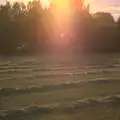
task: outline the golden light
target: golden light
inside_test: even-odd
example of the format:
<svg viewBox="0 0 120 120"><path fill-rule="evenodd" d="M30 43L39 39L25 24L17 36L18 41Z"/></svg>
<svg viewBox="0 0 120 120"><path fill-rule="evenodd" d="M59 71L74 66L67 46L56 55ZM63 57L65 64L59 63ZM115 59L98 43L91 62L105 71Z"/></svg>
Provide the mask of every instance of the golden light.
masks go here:
<svg viewBox="0 0 120 120"><path fill-rule="evenodd" d="M55 23L51 26L53 26L52 30L53 28L54 37L53 39L54 43L60 45L60 44L64 45L69 44L72 42L73 39L73 42L76 36L75 35L76 29L74 23L75 18L74 17L74 11L78 10L78 11L84 8L84 5L90 0L34 0L36 1L40 1L41 5L43 9L48 9L50 13L51 11L53 18L54 16L54 22L52 23ZM30 1L35 1L33 0L9 0L13 2L14 1L18 1L22 2L27 3ZM53 37L52 35L51 37Z"/></svg>
<svg viewBox="0 0 120 120"><path fill-rule="evenodd" d="M47 8L50 6L50 0L40 0L42 7ZM30 1L34 1L32 0L7 0L11 2L12 2L12 3L17 1L18 2L24 2L26 4Z"/></svg>
<svg viewBox="0 0 120 120"><path fill-rule="evenodd" d="M50 7L51 1L49 0L40 0L40 2L43 8L49 8Z"/></svg>
<svg viewBox="0 0 120 120"><path fill-rule="evenodd" d="M18 2L24 2L26 4L30 1L32 0L7 0L11 2L11 3Z"/></svg>
<svg viewBox="0 0 120 120"><path fill-rule="evenodd" d="M71 3L72 0L52 0L51 3L52 6L50 7L52 7L51 11L54 17L55 22L54 20L55 25L54 30L54 31L56 38L54 39L55 43L59 45L60 47L60 43L63 47L63 43L65 45L69 44L70 41L68 41L68 36L71 36L72 30L72 19L74 19L70 16L72 16L72 12Z"/></svg>

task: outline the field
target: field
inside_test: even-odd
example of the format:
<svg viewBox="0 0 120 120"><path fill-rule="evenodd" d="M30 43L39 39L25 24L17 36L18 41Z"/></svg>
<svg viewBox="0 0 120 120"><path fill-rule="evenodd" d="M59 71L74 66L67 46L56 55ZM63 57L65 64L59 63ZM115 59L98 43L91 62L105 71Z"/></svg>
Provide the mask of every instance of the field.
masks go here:
<svg viewBox="0 0 120 120"><path fill-rule="evenodd" d="M20 57L0 57L0 120L120 120L120 54L85 54L77 56L59 56L55 57L51 56L43 57L30 56Z"/></svg>

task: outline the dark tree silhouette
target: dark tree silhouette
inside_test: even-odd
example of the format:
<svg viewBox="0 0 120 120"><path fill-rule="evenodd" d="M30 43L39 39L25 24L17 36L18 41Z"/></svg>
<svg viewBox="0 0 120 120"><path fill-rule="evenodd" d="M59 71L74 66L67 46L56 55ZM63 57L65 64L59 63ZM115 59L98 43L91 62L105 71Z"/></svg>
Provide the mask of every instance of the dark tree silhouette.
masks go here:
<svg viewBox="0 0 120 120"><path fill-rule="evenodd" d="M52 13L50 8L48 9L42 9L42 7L39 0L37 1L30 2L26 5L21 2L15 2L14 4L10 4L8 1L5 5L0 5L0 54L14 54L23 53L21 54L28 53L46 53L44 52L50 53L50 51L54 51L54 40L52 39L57 39L56 35L55 35L57 28L57 26L55 22L54 14ZM74 34L74 38L68 36L68 40L74 39L72 43L72 47L74 48L75 52L85 51L90 52L109 52L120 51L120 18L115 22L113 16L109 13L99 12L92 15L88 11L84 10L79 11L79 10L74 8L73 10L74 10L69 18L72 18L70 25L72 25L73 30Z"/></svg>

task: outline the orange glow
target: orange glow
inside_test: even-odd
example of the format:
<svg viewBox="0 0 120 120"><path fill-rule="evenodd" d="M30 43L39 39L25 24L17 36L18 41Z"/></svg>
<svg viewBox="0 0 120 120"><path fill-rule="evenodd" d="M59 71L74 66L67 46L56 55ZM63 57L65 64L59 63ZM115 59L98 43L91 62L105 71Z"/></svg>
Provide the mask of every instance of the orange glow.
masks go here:
<svg viewBox="0 0 120 120"><path fill-rule="evenodd" d="M41 4L43 8L49 8L51 1L52 0L40 0ZM24 2L26 4L30 1L35 1L33 0L7 0L13 3L17 1L18 2ZM36 1L37 1L38 0L36 0Z"/></svg>
<svg viewBox="0 0 120 120"><path fill-rule="evenodd" d="M56 38L54 39L56 44L60 44L58 45L62 44L63 46L63 42L65 44L69 43L68 42L66 34L69 34L71 29L70 26L71 28L71 20L72 18L70 17L72 13L70 3L71 3L70 0L52 0L51 3L50 9L52 13L54 16L54 21L55 19L54 23L55 23L54 31Z"/></svg>
<svg viewBox="0 0 120 120"><path fill-rule="evenodd" d="M51 1L49 0L40 0L40 2L43 8L49 8L50 6Z"/></svg>

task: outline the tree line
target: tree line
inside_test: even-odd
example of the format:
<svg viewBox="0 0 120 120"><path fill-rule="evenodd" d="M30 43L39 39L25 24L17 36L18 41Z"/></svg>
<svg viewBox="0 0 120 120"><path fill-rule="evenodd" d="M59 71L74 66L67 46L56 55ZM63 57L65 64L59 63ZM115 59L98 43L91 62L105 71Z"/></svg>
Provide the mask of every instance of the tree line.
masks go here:
<svg viewBox="0 0 120 120"><path fill-rule="evenodd" d="M57 30L57 26L55 23L54 16L51 12L51 11L47 9L43 9L39 1L32 1L34 2L29 2L27 5L21 2L16 2L12 4L11 5L8 1L5 5L0 5L0 54L4 54L33 53L47 53L55 51L54 39L62 39L63 36L58 36L62 38L59 38L55 36L55 31ZM111 14L112 13L99 12L92 14L89 13L84 11L76 11L72 14L73 22L72 20L72 24L74 27L74 33L75 37L73 38L69 38L69 35L67 39L74 39L71 45L72 47L67 48L79 53L80 51L95 52L120 52L120 17L116 22Z"/></svg>

